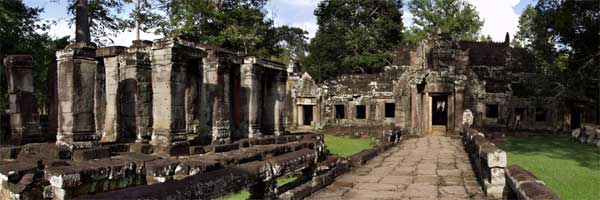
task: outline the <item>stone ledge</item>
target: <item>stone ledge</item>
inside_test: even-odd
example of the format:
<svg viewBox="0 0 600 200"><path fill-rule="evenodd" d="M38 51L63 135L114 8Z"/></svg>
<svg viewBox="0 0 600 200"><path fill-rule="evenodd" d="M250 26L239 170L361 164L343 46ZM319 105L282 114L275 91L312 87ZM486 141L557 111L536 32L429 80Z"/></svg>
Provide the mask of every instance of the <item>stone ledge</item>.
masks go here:
<svg viewBox="0 0 600 200"><path fill-rule="evenodd" d="M512 194L516 194L516 198L520 199L533 200L556 200L560 199L553 191L546 186L544 182L540 180L534 175L530 172L523 168L518 165L511 165L506 168L506 180L508 187L504 190L511 190L507 192Z"/></svg>

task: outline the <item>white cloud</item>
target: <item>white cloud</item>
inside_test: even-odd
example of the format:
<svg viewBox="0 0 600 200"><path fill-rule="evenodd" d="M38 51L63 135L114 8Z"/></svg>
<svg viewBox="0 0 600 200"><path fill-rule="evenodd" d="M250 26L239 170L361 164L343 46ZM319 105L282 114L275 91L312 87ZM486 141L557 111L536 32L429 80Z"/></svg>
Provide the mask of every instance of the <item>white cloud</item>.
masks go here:
<svg viewBox="0 0 600 200"><path fill-rule="evenodd" d="M317 24L314 22L310 22L306 21L308 22L294 23L289 26L297 27L302 29L308 32L308 38L310 39L314 37L316 32L318 28Z"/></svg>
<svg viewBox="0 0 600 200"><path fill-rule="evenodd" d="M315 6L322 0L272 0L272 2L284 2L289 5L294 6Z"/></svg>
<svg viewBox="0 0 600 200"><path fill-rule="evenodd" d="M513 37L517 31L518 22L519 14L514 11L513 8L515 6L519 3L519 0L468 0L472 5L474 5L479 13L479 15L484 21L484 25L481 30L482 34L486 35L490 35L494 41L503 41L506 33L507 32Z"/></svg>

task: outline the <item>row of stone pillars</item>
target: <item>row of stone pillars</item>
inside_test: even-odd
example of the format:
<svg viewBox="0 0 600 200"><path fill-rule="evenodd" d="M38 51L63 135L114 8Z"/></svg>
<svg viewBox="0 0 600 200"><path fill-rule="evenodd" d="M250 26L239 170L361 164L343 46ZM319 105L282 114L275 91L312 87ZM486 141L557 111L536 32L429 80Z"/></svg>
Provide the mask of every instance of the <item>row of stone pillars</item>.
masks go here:
<svg viewBox="0 0 600 200"><path fill-rule="evenodd" d="M150 143L168 152L174 147L187 144L190 133L197 135L197 142L204 144L228 142L232 139L254 137L264 134L280 134L285 131L283 122L286 74L283 65L251 57L240 58L234 54L221 50L199 46L192 42L179 38L157 40L156 42L135 41L130 48L118 47L96 48L88 43L76 43L58 52L57 82L58 92L58 129L57 144L74 149L83 149L92 148L103 142L127 142Z"/></svg>

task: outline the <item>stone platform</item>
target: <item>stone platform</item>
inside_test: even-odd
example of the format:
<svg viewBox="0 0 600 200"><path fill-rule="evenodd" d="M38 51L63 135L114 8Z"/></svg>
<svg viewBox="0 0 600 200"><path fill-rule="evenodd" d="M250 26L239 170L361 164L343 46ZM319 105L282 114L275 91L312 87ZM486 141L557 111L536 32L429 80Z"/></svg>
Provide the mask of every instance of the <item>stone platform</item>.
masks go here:
<svg viewBox="0 0 600 200"><path fill-rule="evenodd" d="M354 169L350 172L337 178L333 184L307 198L316 200L321 199L401 199L481 199L485 198L473 170L466 153L460 140L441 136L431 136L420 138L412 138L405 140L399 145L376 157L362 167Z"/></svg>

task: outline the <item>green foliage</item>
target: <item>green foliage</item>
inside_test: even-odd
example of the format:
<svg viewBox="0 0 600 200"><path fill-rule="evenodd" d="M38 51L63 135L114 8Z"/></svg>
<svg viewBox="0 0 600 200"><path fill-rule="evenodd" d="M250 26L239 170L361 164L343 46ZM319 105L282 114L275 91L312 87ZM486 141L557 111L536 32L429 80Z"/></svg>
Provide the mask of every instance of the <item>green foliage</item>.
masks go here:
<svg viewBox="0 0 600 200"><path fill-rule="evenodd" d="M484 23L480 18L479 14L471 4L464 0L411 0L408 4L408 9L414 16L414 24L411 28L404 43L413 45L426 38L427 34L437 33L438 29L445 33L449 33L451 37L456 40L477 40L479 37L479 33Z"/></svg>
<svg viewBox="0 0 600 200"><path fill-rule="evenodd" d="M115 42L110 37L117 37L118 31L123 29L122 24L124 19L117 16L123 12L123 7L125 3L131 3L133 0L94 0L88 2L90 33L92 41L101 46L105 46L113 44ZM72 0L68 6L68 13L72 15L71 23L75 22L77 3L78 0Z"/></svg>
<svg viewBox="0 0 600 200"><path fill-rule="evenodd" d="M527 48L534 56L540 71L546 75L547 85L547 91L558 97L580 97L586 94L597 93L584 91L590 84L594 85L600 75L599 51L598 22L600 18L600 1L578 1L540 0L536 5L527 7L520 18L519 23L519 30L515 38Z"/></svg>
<svg viewBox="0 0 600 200"><path fill-rule="evenodd" d="M325 145L330 152L332 154L345 157L355 154L372 147L371 139L357 138L353 138L342 136L336 136L325 134Z"/></svg>
<svg viewBox="0 0 600 200"><path fill-rule="evenodd" d="M563 199L597 199L600 194L600 190L597 189L597 183L600 182L600 152L594 145L586 145L575 142L572 138L556 136L556 137L539 136L522 138L510 137L502 148L507 152L508 163L520 165L533 173L555 192Z"/></svg>
<svg viewBox="0 0 600 200"><path fill-rule="evenodd" d="M333 78L343 73L355 72L378 72L385 66L390 64L391 57L389 52L400 44L402 37L402 14L400 10L402 6L402 2L398 0L376 0L372 1L350 0L331 0L320 2L315 12L319 29L309 45L310 53L304 63L304 70L311 74L317 81Z"/></svg>

